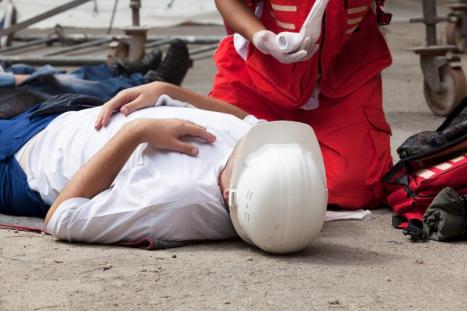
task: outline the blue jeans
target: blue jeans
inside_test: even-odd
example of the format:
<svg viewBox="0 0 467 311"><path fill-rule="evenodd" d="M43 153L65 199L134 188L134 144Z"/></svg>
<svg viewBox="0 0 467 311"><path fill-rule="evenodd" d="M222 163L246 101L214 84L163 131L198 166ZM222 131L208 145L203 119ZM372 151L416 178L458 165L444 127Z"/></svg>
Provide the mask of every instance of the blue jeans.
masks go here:
<svg viewBox="0 0 467 311"><path fill-rule="evenodd" d="M46 99L54 102L69 101L75 100L79 104L86 104L90 99L85 96L93 96L103 101L109 100L121 90L146 83L142 74L129 75L118 72L117 68L110 68L105 65L84 67L68 74L57 70L50 66L45 66L38 69L25 65L14 65L7 68L5 73L0 73L0 95L4 86L10 87L15 85L14 74L25 74L31 76L17 88L41 95ZM44 217L49 207L42 202L40 195L29 188L26 176L14 157L14 153L18 150L33 136L48 125L58 114L33 117L34 112L42 107L39 102L27 111L10 119L0 120L0 213L22 216L29 216Z"/></svg>
<svg viewBox="0 0 467 311"><path fill-rule="evenodd" d="M27 181L27 177L14 156L15 152L19 149L36 134L45 128L57 115L52 115L43 117L31 118L32 113L39 107L37 106L9 120L0 120L0 213L21 216L25 216L44 217L49 207L42 200L39 194L30 189Z"/></svg>
<svg viewBox="0 0 467 311"><path fill-rule="evenodd" d="M0 73L0 92L2 86L15 86L14 74L30 75L31 76L18 87L34 93L48 97L67 93L94 96L106 101L110 99L120 91L125 89L143 84L146 82L143 75L138 73L129 75L114 68L103 64L98 66L86 66L70 73L58 70L48 65L42 67L38 69L27 65L14 65L6 69L4 73Z"/></svg>

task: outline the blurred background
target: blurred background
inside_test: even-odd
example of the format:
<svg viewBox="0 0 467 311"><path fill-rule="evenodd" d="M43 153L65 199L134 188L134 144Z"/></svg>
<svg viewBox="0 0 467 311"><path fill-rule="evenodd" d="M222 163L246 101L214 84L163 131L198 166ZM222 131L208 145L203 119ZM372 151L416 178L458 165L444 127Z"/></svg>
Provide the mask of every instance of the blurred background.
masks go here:
<svg viewBox="0 0 467 311"><path fill-rule="evenodd" d="M178 25L184 23L211 24L221 24L222 20L218 14L213 0L151 0L142 2L141 18L143 26L154 27L164 27ZM117 2L117 12L115 20L115 26L120 27L127 26L130 19L131 21L131 11L128 0L95 0L82 5L72 10L59 15L55 17L36 24L35 27L44 28L53 27L57 24L73 27L88 27L103 28L108 27L115 4ZM68 1L60 0L13 0L19 12L19 20L26 19L41 12L58 6Z"/></svg>
<svg viewBox="0 0 467 311"><path fill-rule="evenodd" d="M151 1L143 1L141 14L142 24L149 27L173 26L185 23L212 24L217 25L222 24L222 20L217 11L213 0L153 0ZM64 13L35 25L35 27L44 28L52 27L56 24L73 27L94 27L99 28L108 26L115 3L117 2L117 13L115 21L115 26L119 27L126 26L131 16L131 11L129 7L129 1L125 0L95 0L80 6L68 12ZM386 0L386 7L389 11L394 12L394 21L407 21L415 15L419 15L421 11L421 0ZM67 2L63 0L13 0L19 11L19 20L26 19L34 15ZM439 0L437 1L441 14L446 12L445 4L446 0Z"/></svg>

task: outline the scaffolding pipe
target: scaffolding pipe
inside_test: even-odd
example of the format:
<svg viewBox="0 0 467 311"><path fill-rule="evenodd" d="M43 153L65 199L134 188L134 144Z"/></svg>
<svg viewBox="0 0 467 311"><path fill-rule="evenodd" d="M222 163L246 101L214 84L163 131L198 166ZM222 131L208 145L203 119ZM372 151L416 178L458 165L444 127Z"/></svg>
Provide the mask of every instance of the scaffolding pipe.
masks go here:
<svg viewBox="0 0 467 311"><path fill-rule="evenodd" d="M35 66L39 66L48 64L54 66L77 67L91 65L98 65L103 64L107 61L104 58L88 57L73 58L64 56L54 57L33 57L11 56L4 56L0 55L0 61L7 61L13 64L24 63ZM194 56L197 55L214 50L218 45L211 45L197 49L195 49L190 51L190 55ZM201 55L198 59L202 59Z"/></svg>
<svg viewBox="0 0 467 311"><path fill-rule="evenodd" d="M428 46L432 46L437 45L437 39L436 35L437 33L437 27L438 19L436 7L436 0L423 0L423 14L426 27L426 41Z"/></svg>
<svg viewBox="0 0 467 311"><path fill-rule="evenodd" d="M51 38L41 39L39 39L35 40L13 46L0 49L0 53L6 53L20 50L25 49L39 45L44 44L49 44L57 40L56 36Z"/></svg>
<svg viewBox="0 0 467 311"><path fill-rule="evenodd" d="M54 56L67 53L76 51L91 47L92 47L104 44L109 42L112 41L112 38L104 38L106 39L97 40L89 42L87 42L77 45L65 48L52 52L42 55L45 57Z"/></svg>
<svg viewBox="0 0 467 311"><path fill-rule="evenodd" d="M131 0L130 3L130 7L132 11L132 23L133 27L139 27L140 25L140 17L141 1L139 0Z"/></svg>
<svg viewBox="0 0 467 311"><path fill-rule="evenodd" d="M6 61L12 64L25 63L29 65L36 66L40 66L48 64L54 66L77 67L91 65L97 65L104 64L106 60L103 58L81 58L59 57L32 57L10 56L0 56L0 61Z"/></svg>
<svg viewBox="0 0 467 311"><path fill-rule="evenodd" d="M167 39L165 39L157 40L153 42L147 43L145 47L147 48L145 49L155 48L163 45L168 44L174 40L171 38Z"/></svg>
<svg viewBox="0 0 467 311"><path fill-rule="evenodd" d="M176 38L182 40L186 43L191 44L212 44L217 43L225 36L215 35L205 35L201 36L197 35L153 35L148 37L147 41L151 44L161 40L171 40ZM67 38L74 39L76 37L77 40L86 40L84 39L93 40L98 40L108 38L110 37L107 35L86 35L74 33L70 34L67 34ZM17 36L15 40L20 41L28 41L35 40L43 38L43 36L22 34L21 36ZM119 39L123 38L124 34L120 35L113 34L112 37Z"/></svg>
<svg viewBox="0 0 467 311"><path fill-rule="evenodd" d="M0 30L0 37L10 35L16 32L24 29L32 25L49 18L81 5L92 0L75 0L62 5L48 11L16 24L12 26L2 30Z"/></svg>

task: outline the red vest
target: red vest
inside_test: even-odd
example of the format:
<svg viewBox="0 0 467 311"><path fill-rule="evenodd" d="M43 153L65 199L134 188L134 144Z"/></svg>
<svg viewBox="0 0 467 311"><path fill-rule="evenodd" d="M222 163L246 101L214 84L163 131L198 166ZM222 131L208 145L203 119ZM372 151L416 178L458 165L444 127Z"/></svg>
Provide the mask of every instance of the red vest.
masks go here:
<svg viewBox="0 0 467 311"><path fill-rule="evenodd" d="M391 56L383 36L378 28L377 18L371 7L372 0L330 0L326 10L320 42L321 48L313 58L308 61L294 64L282 64L269 55L265 55L251 45L246 62L249 73L258 91L270 98L278 105L286 109L296 109L304 105L310 98L319 81L322 94L330 98L337 98L345 96L351 93L391 64ZM266 28L276 33L285 31L298 32L316 0L265 0L263 12L261 19Z"/></svg>

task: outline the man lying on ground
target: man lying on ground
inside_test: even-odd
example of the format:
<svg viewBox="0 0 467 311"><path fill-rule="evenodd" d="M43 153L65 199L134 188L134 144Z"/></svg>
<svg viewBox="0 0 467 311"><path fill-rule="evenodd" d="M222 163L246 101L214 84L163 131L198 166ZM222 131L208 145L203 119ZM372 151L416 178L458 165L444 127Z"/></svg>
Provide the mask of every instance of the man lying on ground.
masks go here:
<svg viewBox="0 0 467 311"><path fill-rule="evenodd" d="M68 74L62 71L57 70L50 66L45 66L39 69L26 65L10 65L6 63L0 63L0 118L8 119L55 95L72 94L87 96L93 96L104 102L115 96L120 91L132 87L155 81L162 81L174 84L180 85L188 70L190 65L189 53L186 44L180 40L173 40L164 59L160 50L154 50L150 52L141 60L130 63L116 62L111 66L104 65L83 67Z"/></svg>
<svg viewBox="0 0 467 311"><path fill-rule="evenodd" d="M226 202L230 199L230 206L252 208L257 204L263 208L261 215L267 215L273 222L261 222L253 230L273 228L275 232L286 232L279 241L282 246L275 251L296 250L296 241L302 246L308 244L311 232L315 235L321 227L326 200L324 167L316 137L313 141L311 128L298 123L267 127L255 132L251 128L258 121L235 107L172 85L157 82L149 85L156 107L139 110L126 117L120 114L105 122L107 126L99 131L94 130L95 123L122 97L131 97L131 90L120 93L116 100L108 102L103 109L94 108L63 114L52 120L42 117L29 118L33 112L29 111L13 119L0 122L0 147L0 161L0 178L5 186L0 196L1 213L46 216L45 221L49 233L63 240L96 243L112 243L137 240L149 237L160 240L174 241L227 239L236 236ZM254 222L255 212L238 213L237 229ZM256 243L248 230L241 229L239 233L247 241ZM230 197L229 186L242 183L247 186L235 188L235 198ZM245 135L245 139L237 157L236 147ZM191 108L188 103L195 106L220 112ZM16 133L17 139L10 140L12 131ZM307 208L316 202L318 209ZM269 232L266 241L272 241ZM171 99L166 93L181 101ZM292 235L295 243L289 243ZM269 142L277 145L268 146Z"/></svg>

